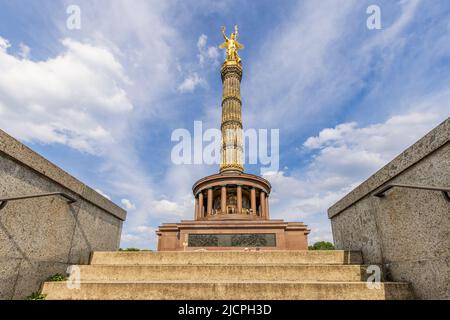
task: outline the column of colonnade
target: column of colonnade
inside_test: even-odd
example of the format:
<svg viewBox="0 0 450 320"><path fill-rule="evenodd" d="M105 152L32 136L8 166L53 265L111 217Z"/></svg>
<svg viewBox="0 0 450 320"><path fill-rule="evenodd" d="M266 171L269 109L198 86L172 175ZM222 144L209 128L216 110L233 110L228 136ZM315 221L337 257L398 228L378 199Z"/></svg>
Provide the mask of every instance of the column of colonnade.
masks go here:
<svg viewBox="0 0 450 320"><path fill-rule="evenodd" d="M213 212L213 188L208 188L205 194L204 191L199 192L195 198L195 220L201 220L207 216L211 216ZM259 190L260 204L260 210L258 211L257 205L256 188L250 188L250 205L251 213L255 216L259 212L259 216L264 219L270 219L269 212L269 197L267 193L263 190ZM227 186L221 186L221 214L227 214ZM243 213L243 206L242 185L237 185L236 189L237 191L237 213ZM205 204L205 197L206 195L206 207Z"/></svg>

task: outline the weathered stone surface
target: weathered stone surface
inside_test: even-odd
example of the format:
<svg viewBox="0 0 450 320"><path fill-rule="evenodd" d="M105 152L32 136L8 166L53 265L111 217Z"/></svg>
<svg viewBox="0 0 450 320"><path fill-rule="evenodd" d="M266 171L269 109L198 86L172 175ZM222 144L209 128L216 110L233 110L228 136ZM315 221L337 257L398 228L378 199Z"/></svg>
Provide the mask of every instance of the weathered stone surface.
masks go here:
<svg viewBox="0 0 450 320"><path fill-rule="evenodd" d="M200 282L172 282L164 281L160 282L93 282L81 283L81 290L69 290L64 283L45 283L43 290L49 300L57 299L102 300L186 300L350 300L362 300L409 299L413 298L408 283L383 283L380 289L368 289L365 282L296 282L292 281L286 282L281 281L265 282L246 281L236 282L231 281L223 282L212 282L208 281Z"/></svg>
<svg viewBox="0 0 450 320"><path fill-rule="evenodd" d="M72 244L70 252L69 262L73 264L85 264L89 263L91 252L98 250L101 251L107 251L112 249L118 249L120 240L122 221L111 215L101 209L87 202L82 204L81 208L76 216L76 225L73 236ZM99 236L99 230L101 230L101 236Z"/></svg>
<svg viewBox="0 0 450 320"><path fill-rule="evenodd" d="M70 249L75 222L76 208L67 205L66 201L57 197L42 198L11 202L1 211L0 218L0 232L1 236L0 257L17 258L32 261L51 261L60 262L67 261L68 253Z"/></svg>
<svg viewBox="0 0 450 320"><path fill-rule="evenodd" d="M69 205L64 198L57 196L11 201L0 211L0 271L2 281L0 281L0 299L21 299L38 290L42 281L54 273L64 271L69 264L88 263L90 252L94 250L118 250L121 228L126 212L65 172L49 162L0 130L0 198L57 192L63 192L75 198L77 202Z"/></svg>
<svg viewBox="0 0 450 320"><path fill-rule="evenodd" d="M241 251L131 252L94 252L90 265L80 266L81 284L79 290L69 290L65 283L45 283L43 290L48 299L159 299L201 300L206 299L218 300L225 299L241 300L292 299L409 299L414 297L408 283L380 283L379 288L370 288L367 284L367 266L359 265L362 259L360 252L336 251Z"/></svg>
<svg viewBox="0 0 450 320"><path fill-rule="evenodd" d="M373 210L371 206L371 202L370 199L367 203L359 202L347 209L349 214L339 215L333 218L333 237L337 248L345 248L348 250L361 251L365 261L370 261L370 263L378 264L382 263L382 255L376 223L373 217ZM346 228L350 225L354 226L354 228Z"/></svg>
<svg viewBox="0 0 450 320"><path fill-rule="evenodd" d="M388 276L392 279L396 279L399 281L407 281L414 284L412 287L414 296L419 297L424 297L434 299L448 299L448 294L450 290L450 283L449 279L450 271L450 260L445 261L445 259L428 259L430 260L408 261L394 262L387 264Z"/></svg>
<svg viewBox="0 0 450 320"><path fill-rule="evenodd" d="M447 118L444 122L412 146L406 150L392 161L376 173L331 207L328 211L329 218L331 218L355 203L391 179L397 176L408 168L419 162L419 161L448 143L450 134L450 118ZM434 177L440 179L437 175Z"/></svg>
<svg viewBox="0 0 450 320"><path fill-rule="evenodd" d="M377 198L372 195L379 187L389 183L450 188L450 118L436 128L328 210L332 223L333 234L337 248L347 250L361 250L366 264L382 264L394 280L410 281L417 297L425 299L450 299L450 274L449 270L450 252L450 205L441 192L400 188L394 188L386 192L384 198Z"/></svg>
<svg viewBox="0 0 450 320"><path fill-rule="evenodd" d="M58 191L63 187L64 191L70 191L80 196L87 201L89 201L99 207L125 221L126 211L105 198L66 172L47 160L1 130L0 131L0 152L3 158L7 157L27 168L22 175L22 181L26 180L27 184L33 185L40 182L32 180L24 179L23 175L28 175L33 171L43 177L47 180L43 183L48 186L48 179L55 183L51 184L53 189L47 192ZM14 190L6 181L0 190L2 196L10 196L15 195ZM19 170L14 167L12 171Z"/></svg>
<svg viewBox="0 0 450 320"><path fill-rule="evenodd" d="M68 264L50 261L51 262L33 261L29 261L23 260L18 271L14 289L14 294L12 299L20 300L30 295L31 293L39 291L41 288L43 283L49 276L57 274L65 274L67 269L69 265Z"/></svg>
<svg viewBox="0 0 450 320"><path fill-rule="evenodd" d="M94 252L91 261L91 265L98 265L117 264L128 265L130 264L137 265L162 264L167 265L201 264L205 265L214 264L226 265L231 264L272 264L276 263L281 264L362 264L362 258L360 252L353 252L336 250L334 251L254 251L249 252L243 251L197 251L175 252Z"/></svg>
<svg viewBox="0 0 450 320"><path fill-rule="evenodd" d="M367 280L366 266L356 265L290 264L237 264L219 265L188 264L184 265L97 265L81 266L81 280L86 282L93 281L124 281L131 282L152 280L153 281L160 281L164 280L171 281L184 280L188 279L192 281L202 281L206 279L210 281L224 281L232 279L235 281L246 281L258 279L258 281L361 281Z"/></svg>
<svg viewBox="0 0 450 320"><path fill-rule="evenodd" d="M15 285L17 281L18 274L17 270L19 270L22 259L18 258L17 259L13 258L0 258L0 300L10 299L14 294Z"/></svg>

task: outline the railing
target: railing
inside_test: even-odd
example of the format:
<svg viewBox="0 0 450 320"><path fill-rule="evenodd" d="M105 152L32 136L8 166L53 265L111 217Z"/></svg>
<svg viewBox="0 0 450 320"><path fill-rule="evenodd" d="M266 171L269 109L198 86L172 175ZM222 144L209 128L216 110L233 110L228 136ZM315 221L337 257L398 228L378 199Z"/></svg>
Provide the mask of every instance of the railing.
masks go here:
<svg viewBox="0 0 450 320"><path fill-rule="evenodd" d="M450 202L450 188L445 187L441 187L423 186L417 185L397 184L389 184L385 186L380 188L374 192L373 196L380 198L381 198L385 197L385 193L389 190L393 188L402 188L415 189L422 190L437 191L442 192L443 195L446 200Z"/></svg>
<svg viewBox="0 0 450 320"><path fill-rule="evenodd" d="M45 197L58 196L60 196L66 199L68 204L71 204L76 202L77 200L71 196L65 193L61 192L52 192L54 193L34 194L22 196L18 196L5 198L0 198L0 210L1 210L6 206L9 201L13 201L29 199Z"/></svg>

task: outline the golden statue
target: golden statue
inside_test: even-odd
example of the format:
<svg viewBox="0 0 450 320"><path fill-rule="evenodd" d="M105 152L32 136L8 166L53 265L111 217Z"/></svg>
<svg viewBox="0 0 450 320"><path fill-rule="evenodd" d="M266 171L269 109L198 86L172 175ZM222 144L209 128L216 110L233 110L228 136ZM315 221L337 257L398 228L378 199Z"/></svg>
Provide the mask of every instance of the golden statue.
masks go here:
<svg viewBox="0 0 450 320"><path fill-rule="evenodd" d="M227 37L225 32L227 28L223 27L221 28L223 36L225 40L225 42L219 46L219 48L228 50L227 51L227 55L226 62L231 62L233 61L238 63L239 64L241 63L241 59L238 54L238 50L244 49L244 45L240 44L237 39L238 37L238 26L235 26L235 32L231 34L229 38Z"/></svg>

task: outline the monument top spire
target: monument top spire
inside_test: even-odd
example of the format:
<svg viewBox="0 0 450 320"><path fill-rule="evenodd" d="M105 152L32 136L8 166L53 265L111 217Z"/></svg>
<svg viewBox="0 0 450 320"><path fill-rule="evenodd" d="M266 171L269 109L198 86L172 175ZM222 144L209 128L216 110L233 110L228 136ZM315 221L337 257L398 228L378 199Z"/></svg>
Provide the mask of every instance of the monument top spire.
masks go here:
<svg viewBox="0 0 450 320"><path fill-rule="evenodd" d="M227 51L227 55L225 63L226 64L230 63L231 64L235 63L240 64L241 64L241 59L238 54L238 50L244 49L244 45L238 42L238 37L239 33L238 31L238 27L236 24L235 29L235 31L228 37L225 32L226 32L226 29L223 25L221 29L222 33L222 34L225 40L225 42L220 45L219 48L228 50Z"/></svg>
<svg viewBox="0 0 450 320"><path fill-rule="evenodd" d="M220 45L220 48L226 49L226 58L221 69L221 74L223 85L222 108L222 119L221 126L222 138L221 159L220 172L244 172L243 162L242 123L242 104L240 88L243 72L241 60L238 54L238 50L245 48L238 40L238 27L235 25L235 31L228 37L225 32L225 27L222 27L222 32L225 42Z"/></svg>

